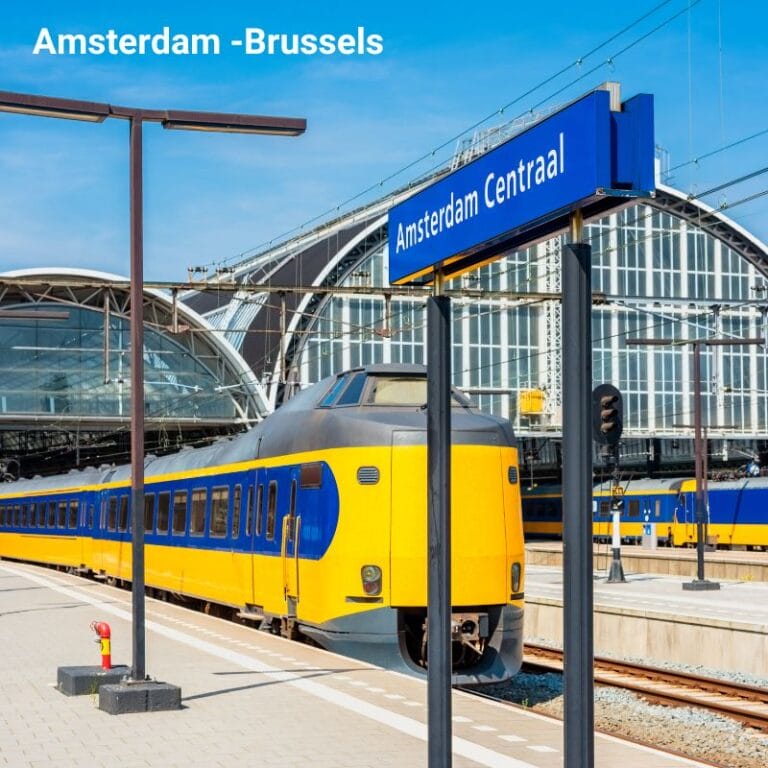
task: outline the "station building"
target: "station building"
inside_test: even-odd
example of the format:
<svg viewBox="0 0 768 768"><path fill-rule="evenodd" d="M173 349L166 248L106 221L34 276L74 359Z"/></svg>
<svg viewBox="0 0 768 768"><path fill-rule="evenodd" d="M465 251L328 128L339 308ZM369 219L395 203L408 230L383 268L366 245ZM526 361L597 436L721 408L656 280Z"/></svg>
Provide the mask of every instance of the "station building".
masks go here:
<svg viewBox="0 0 768 768"><path fill-rule="evenodd" d="M127 461L130 453L130 288L125 277L80 269L34 270L0 273L0 474L7 476L60 471L92 464ZM148 452L172 451L184 444L199 444L241 429L264 415L264 398L245 361L203 318L161 291L144 290L145 439Z"/></svg>

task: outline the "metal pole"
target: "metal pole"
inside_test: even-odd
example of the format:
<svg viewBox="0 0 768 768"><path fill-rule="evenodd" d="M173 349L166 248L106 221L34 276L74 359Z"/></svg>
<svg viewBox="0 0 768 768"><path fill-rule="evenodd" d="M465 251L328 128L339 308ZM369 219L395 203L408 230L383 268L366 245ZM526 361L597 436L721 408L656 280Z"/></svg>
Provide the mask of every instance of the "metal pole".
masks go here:
<svg viewBox="0 0 768 768"><path fill-rule="evenodd" d="M131 497L133 654L132 677L133 681L142 681L146 678L145 651L144 505L144 429L143 312L143 221L142 116L138 112L130 117L130 271L131 285L130 292L131 382Z"/></svg>
<svg viewBox="0 0 768 768"><path fill-rule="evenodd" d="M694 402L694 435L696 502L697 539L697 579L703 582L704 578L703 502L702 495L702 407L701 398L701 345L694 342L693 346Z"/></svg>
<svg viewBox="0 0 768 768"><path fill-rule="evenodd" d="M441 272L435 272L434 295L427 300L428 351L427 432L428 550L427 672L428 694L428 768L448 768L452 765L451 666L451 534L450 481L451 419L450 407L451 387L451 299L442 294L443 282Z"/></svg>
<svg viewBox="0 0 768 768"><path fill-rule="evenodd" d="M691 342L693 347L694 415L695 493L697 539L697 576L695 580L683 583L683 590L717 590L721 585L717 582L713 582L705 580L705 566L704 559L705 543L704 520L703 477L702 403L701 398L701 346L710 342L710 340Z"/></svg>
<svg viewBox="0 0 768 768"><path fill-rule="evenodd" d="M564 563L564 768L594 768L593 600L592 516L591 363L591 246L580 242L583 238L581 213L577 211L572 217L571 242L565 246L562 262L562 320L563 334L562 368L569 373L563 380L563 509L564 531L563 547Z"/></svg>

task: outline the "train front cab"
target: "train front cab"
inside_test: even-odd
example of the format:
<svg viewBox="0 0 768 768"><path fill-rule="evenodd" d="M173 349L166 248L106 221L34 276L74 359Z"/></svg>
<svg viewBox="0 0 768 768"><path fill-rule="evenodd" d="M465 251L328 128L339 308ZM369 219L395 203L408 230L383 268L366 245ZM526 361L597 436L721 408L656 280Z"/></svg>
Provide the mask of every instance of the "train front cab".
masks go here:
<svg viewBox="0 0 768 768"><path fill-rule="evenodd" d="M334 470L338 477L356 478L348 487L341 481L341 522L317 579L302 580L299 614L301 631L325 647L393 669L424 674L428 639L426 633L427 577L426 449L423 431L394 430L392 449L365 449L363 460ZM518 671L522 658L524 557L515 449L491 445L454 445L452 452L452 596L454 683L466 683L505 679ZM321 622L306 621L305 605L329 600L329 595L338 595L343 601L335 618ZM368 590L364 576L369 569L381 574L381 585Z"/></svg>

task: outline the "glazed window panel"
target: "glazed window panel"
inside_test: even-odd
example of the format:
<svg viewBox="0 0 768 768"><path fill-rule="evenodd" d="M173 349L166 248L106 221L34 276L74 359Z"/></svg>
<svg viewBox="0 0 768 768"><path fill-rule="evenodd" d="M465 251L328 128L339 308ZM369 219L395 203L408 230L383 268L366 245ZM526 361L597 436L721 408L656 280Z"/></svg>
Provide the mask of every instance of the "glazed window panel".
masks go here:
<svg viewBox="0 0 768 768"><path fill-rule="evenodd" d="M147 493L144 498L144 531L150 533L153 531L154 523L154 513L155 493Z"/></svg>
<svg viewBox="0 0 768 768"><path fill-rule="evenodd" d="M222 538L226 535L228 506L229 502L229 488L226 486L219 486L213 488L211 492L210 536ZM195 504L195 498L193 492L193 509ZM205 502L203 500L203 515Z"/></svg>
<svg viewBox="0 0 768 768"><path fill-rule="evenodd" d="M263 502L264 488L263 484L259 484L258 488L256 506L256 514L255 535L259 537L262 533L263 527Z"/></svg>
<svg viewBox="0 0 768 768"><path fill-rule="evenodd" d="M239 536L241 523L242 503L242 488L241 484L236 484L234 488L233 495L232 524L232 538L238 538Z"/></svg>
<svg viewBox="0 0 768 768"><path fill-rule="evenodd" d="M59 500L57 507L57 527L60 529L64 529L66 525L67 511L67 500Z"/></svg>
<svg viewBox="0 0 768 768"><path fill-rule="evenodd" d="M118 530L124 532L128 530L128 502L129 500L128 495L124 494L119 497L119 507Z"/></svg>
<svg viewBox="0 0 768 768"><path fill-rule="evenodd" d="M188 494L187 490L178 490L174 492L173 513L173 533L183 535L186 531L187 508Z"/></svg>
<svg viewBox="0 0 768 768"><path fill-rule="evenodd" d="M277 500L277 482L272 480L269 484L268 493L267 509L266 532L266 539L272 541L275 537L275 528Z"/></svg>
<svg viewBox="0 0 768 768"><path fill-rule="evenodd" d="M203 535L205 528L205 516L207 497L207 489L203 488L197 488L192 490L191 503L190 526L190 534L197 536Z"/></svg>
<svg viewBox="0 0 768 768"><path fill-rule="evenodd" d="M170 491L159 492L158 499L157 522L157 534L167 534L169 526L170 496Z"/></svg>
<svg viewBox="0 0 768 768"><path fill-rule="evenodd" d="M76 499L70 499L69 505L68 528L72 529L76 528L78 523L79 505L79 501Z"/></svg>
<svg viewBox="0 0 768 768"><path fill-rule="evenodd" d="M48 504L48 509L47 528L55 528L56 524L56 502L51 500Z"/></svg>

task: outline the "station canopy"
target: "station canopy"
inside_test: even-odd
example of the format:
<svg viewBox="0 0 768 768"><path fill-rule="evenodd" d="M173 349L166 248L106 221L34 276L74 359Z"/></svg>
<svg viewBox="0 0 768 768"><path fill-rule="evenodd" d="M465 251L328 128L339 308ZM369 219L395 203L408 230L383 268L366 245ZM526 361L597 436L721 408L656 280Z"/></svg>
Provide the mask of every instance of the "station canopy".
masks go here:
<svg viewBox="0 0 768 768"><path fill-rule="evenodd" d="M98 463L125 460L130 448L130 287L126 277L81 269L37 269L0 273L0 468L11 475ZM260 386L240 354L201 317L166 293L148 289L144 291L145 438L148 450L159 452L175 449L183 443L203 442L244 429L266 413Z"/></svg>

